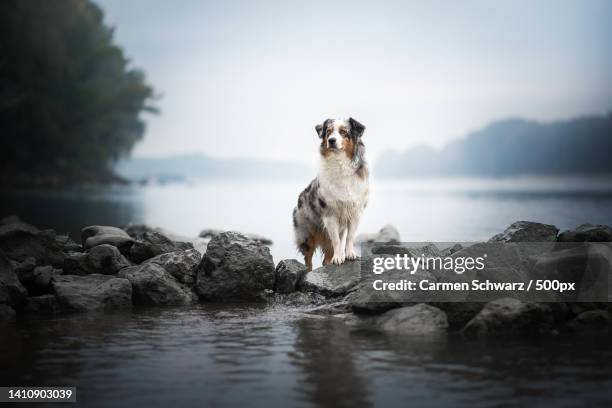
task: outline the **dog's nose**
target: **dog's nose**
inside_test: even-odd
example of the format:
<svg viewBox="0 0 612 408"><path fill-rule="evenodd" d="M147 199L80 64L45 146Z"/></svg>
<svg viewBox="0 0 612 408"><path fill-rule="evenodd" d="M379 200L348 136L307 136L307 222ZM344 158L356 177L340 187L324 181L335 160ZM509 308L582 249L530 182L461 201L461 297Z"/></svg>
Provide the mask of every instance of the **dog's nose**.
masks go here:
<svg viewBox="0 0 612 408"><path fill-rule="evenodd" d="M330 146L334 146L336 143L336 138L330 138L329 137L328 142Z"/></svg>

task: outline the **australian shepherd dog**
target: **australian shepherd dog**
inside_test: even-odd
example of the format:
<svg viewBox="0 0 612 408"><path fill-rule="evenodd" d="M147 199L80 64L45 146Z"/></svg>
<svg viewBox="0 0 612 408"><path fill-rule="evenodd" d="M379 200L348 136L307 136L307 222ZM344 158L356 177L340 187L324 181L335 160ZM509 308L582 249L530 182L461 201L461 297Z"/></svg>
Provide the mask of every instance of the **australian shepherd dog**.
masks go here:
<svg viewBox="0 0 612 408"><path fill-rule="evenodd" d="M317 177L299 194L297 206L293 211L293 221L296 243L305 260L308 270L312 270L312 257L319 247L324 254L323 265L334 264L341 264L346 260L352 260L358 258L353 245L361 214L367 203L369 194L368 169L364 156L365 148L361 138L366 128L352 117L347 120L328 119L315 127L320 139L320 166Z"/></svg>

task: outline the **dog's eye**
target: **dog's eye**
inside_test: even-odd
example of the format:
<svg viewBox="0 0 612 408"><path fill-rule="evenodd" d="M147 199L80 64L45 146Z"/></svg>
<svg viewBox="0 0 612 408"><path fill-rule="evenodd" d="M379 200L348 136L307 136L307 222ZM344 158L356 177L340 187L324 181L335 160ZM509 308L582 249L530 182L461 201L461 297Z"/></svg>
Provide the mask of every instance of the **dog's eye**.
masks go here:
<svg viewBox="0 0 612 408"><path fill-rule="evenodd" d="M330 128L328 128L326 132L327 136L328 135L332 133L332 129Z"/></svg>
<svg viewBox="0 0 612 408"><path fill-rule="evenodd" d="M340 132L341 135L343 136L347 136L348 133L347 132L345 129L341 129Z"/></svg>

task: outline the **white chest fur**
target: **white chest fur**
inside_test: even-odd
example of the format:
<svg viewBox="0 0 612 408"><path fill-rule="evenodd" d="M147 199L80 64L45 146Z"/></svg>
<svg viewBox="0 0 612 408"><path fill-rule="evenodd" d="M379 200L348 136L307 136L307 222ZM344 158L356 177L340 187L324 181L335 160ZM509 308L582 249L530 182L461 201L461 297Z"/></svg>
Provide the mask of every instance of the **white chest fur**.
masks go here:
<svg viewBox="0 0 612 408"><path fill-rule="evenodd" d="M336 212L338 217L342 219L350 219L358 217L360 213L367 203L369 191L369 185L367 177L361 177L356 174L357 167L343 154L322 159L318 177L320 185L319 192L328 205Z"/></svg>

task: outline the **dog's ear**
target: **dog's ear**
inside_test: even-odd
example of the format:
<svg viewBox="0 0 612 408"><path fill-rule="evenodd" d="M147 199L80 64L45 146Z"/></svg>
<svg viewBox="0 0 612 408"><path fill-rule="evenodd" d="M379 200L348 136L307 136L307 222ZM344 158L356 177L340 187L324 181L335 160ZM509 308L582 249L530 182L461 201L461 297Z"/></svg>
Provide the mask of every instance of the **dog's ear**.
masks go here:
<svg viewBox="0 0 612 408"><path fill-rule="evenodd" d="M331 119L326 119L322 124L316 125L316 127L315 128L320 139L324 137L328 126L331 121Z"/></svg>
<svg viewBox="0 0 612 408"><path fill-rule="evenodd" d="M354 139L358 139L362 136L365 129L365 126L360 123L356 120L351 117L350 116L349 120L351 135Z"/></svg>

